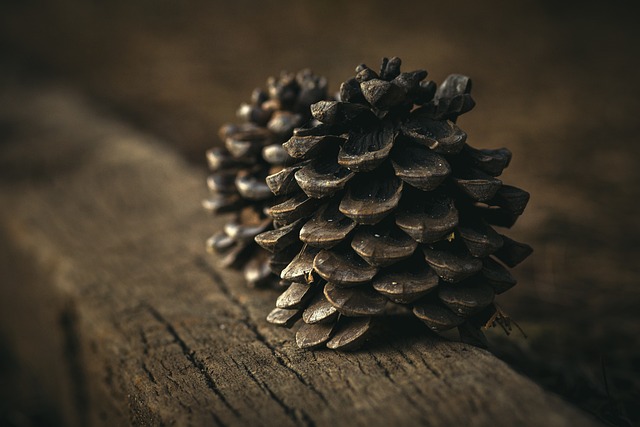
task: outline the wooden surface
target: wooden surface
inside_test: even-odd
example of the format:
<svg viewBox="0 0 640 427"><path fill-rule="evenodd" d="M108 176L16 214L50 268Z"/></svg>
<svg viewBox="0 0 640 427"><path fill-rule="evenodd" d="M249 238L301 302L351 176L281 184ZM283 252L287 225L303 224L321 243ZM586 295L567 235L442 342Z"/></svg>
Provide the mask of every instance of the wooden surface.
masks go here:
<svg viewBox="0 0 640 427"><path fill-rule="evenodd" d="M192 168L161 144L114 119L74 93L63 88L31 85L29 90L17 87L1 91L0 196L0 331L24 371L30 372L40 398L55 407L61 422L70 425L307 425L560 426L591 425L594 421L520 375L486 351L434 338L426 328L397 318L376 344L355 353L298 350L291 331L268 325L264 319L276 297L272 292L246 289L237 273L224 271L204 251L204 239L221 224L206 217L199 204L205 193L205 172Z"/></svg>

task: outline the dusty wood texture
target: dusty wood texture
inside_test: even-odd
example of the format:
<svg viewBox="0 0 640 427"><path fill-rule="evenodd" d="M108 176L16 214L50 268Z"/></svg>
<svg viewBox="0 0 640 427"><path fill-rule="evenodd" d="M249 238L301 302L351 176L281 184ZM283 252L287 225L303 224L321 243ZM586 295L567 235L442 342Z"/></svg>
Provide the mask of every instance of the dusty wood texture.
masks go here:
<svg viewBox="0 0 640 427"><path fill-rule="evenodd" d="M238 274L224 271L204 252L204 239L216 226L201 210L200 201L205 195L205 173L190 167L162 145L102 114L84 100L65 90L42 87L31 90L5 90L0 107L5 142L0 145L0 251L2 255L0 299L2 334L11 344L13 353L39 376L39 385L60 411L61 419L70 425L276 425L280 426L311 425L550 426L591 425L594 421L517 373L484 350L436 339L420 326L425 335L415 338L415 324L398 319L378 344L356 353L312 352L297 349L291 331L270 326L264 319L276 297L270 292L245 289Z"/></svg>

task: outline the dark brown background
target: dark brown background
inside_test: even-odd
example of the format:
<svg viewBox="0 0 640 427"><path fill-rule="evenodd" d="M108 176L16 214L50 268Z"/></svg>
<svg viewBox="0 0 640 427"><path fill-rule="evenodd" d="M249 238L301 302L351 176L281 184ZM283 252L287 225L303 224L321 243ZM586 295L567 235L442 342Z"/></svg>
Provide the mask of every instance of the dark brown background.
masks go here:
<svg viewBox="0 0 640 427"><path fill-rule="evenodd" d="M522 326L530 338L514 337L508 341L491 334L498 353L546 386L619 425L640 421L632 403L640 400L639 284L640 228L638 217L640 143L638 139L640 28L633 2L532 1L448 2L338 2L162 0L59 1L5 0L0 7L0 42L2 70L17 70L28 78L62 80L89 94L107 109L170 142L199 167L204 167L204 150L219 143L215 131L224 122L234 120L235 109L271 74L308 67L328 77L334 91L361 61L375 68L382 56L401 56L404 69L426 68L433 80L440 81L450 73L463 73L473 77L476 108L458 121L475 147L509 147L515 158L503 178L532 192L531 204L510 235L534 245L536 253L515 272L521 283L498 301Z"/></svg>

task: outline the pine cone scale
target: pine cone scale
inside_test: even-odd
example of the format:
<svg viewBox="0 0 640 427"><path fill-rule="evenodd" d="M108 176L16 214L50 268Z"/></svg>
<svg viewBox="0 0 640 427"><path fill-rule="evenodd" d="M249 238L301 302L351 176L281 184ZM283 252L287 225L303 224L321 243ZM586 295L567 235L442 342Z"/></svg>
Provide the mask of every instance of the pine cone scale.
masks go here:
<svg viewBox="0 0 640 427"><path fill-rule="evenodd" d="M355 173L349 171L330 159L324 158L319 160L315 160L295 172L295 178L299 186L308 197L320 199L331 196L344 188L347 183L355 176Z"/></svg>
<svg viewBox="0 0 640 427"><path fill-rule="evenodd" d="M367 317L362 318L348 318L341 320L341 329L327 342L326 346L331 349L337 349L345 351L356 349L362 345L371 329L372 325L371 318Z"/></svg>
<svg viewBox="0 0 640 427"><path fill-rule="evenodd" d="M301 169L306 164L300 164L285 168L271 175L267 176L266 183L274 195L279 196L291 195L300 191L300 189L295 178L295 173Z"/></svg>
<svg viewBox="0 0 640 427"><path fill-rule="evenodd" d="M265 146L262 150L262 156L264 160L268 163L272 165L284 165L290 162L291 158L281 144L272 144Z"/></svg>
<svg viewBox="0 0 640 427"><path fill-rule="evenodd" d="M421 320L432 330L438 332L442 332L459 326L463 324L465 320L464 317L458 316L451 310L446 307L441 303L428 303L415 305L413 310L414 315Z"/></svg>
<svg viewBox="0 0 640 427"><path fill-rule="evenodd" d="M376 224L393 211L398 205L402 195L403 185L402 181L397 178L390 178L385 174L382 176L374 174L360 174L351 180L348 187L345 195L340 202L339 209L344 215L352 219L359 224L370 225Z"/></svg>
<svg viewBox="0 0 640 427"><path fill-rule="evenodd" d="M483 261L482 275L493 289L496 294L499 294L504 292L516 285L516 280L506 268L488 256Z"/></svg>
<svg viewBox="0 0 640 427"><path fill-rule="evenodd" d="M274 308L269 314L266 319L270 323L281 326L290 327L297 321L301 313L299 309L288 309Z"/></svg>
<svg viewBox="0 0 640 427"><path fill-rule="evenodd" d="M385 267L396 263L411 256L419 244L413 239L390 224L385 224L381 227L374 226L369 228L364 227L359 229L355 234L351 242L352 249L363 259L369 264L375 267Z"/></svg>
<svg viewBox="0 0 640 427"><path fill-rule="evenodd" d="M531 254L533 250L529 245L518 242L503 235L501 235L503 242L502 247L493 254L496 257L505 264L511 268L515 267L527 258Z"/></svg>
<svg viewBox="0 0 640 427"><path fill-rule="evenodd" d="M451 173L451 168L445 158L424 147L411 145L406 145L397 150L391 161L396 175L405 182L423 191L432 191L439 187Z"/></svg>
<svg viewBox="0 0 640 427"><path fill-rule="evenodd" d="M307 136L294 136L290 140L283 144L283 147L291 157L303 160L307 160L313 158L319 154L343 143L345 139L341 137L332 135L320 136L311 135Z"/></svg>
<svg viewBox="0 0 640 427"><path fill-rule="evenodd" d="M354 172L367 172L376 169L389 155L396 139L397 133L390 125L386 127L362 134L356 133L350 134L347 140L342 146L339 151L337 160L339 164Z"/></svg>
<svg viewBox="0 0 640 427"><path fill-rule="evenodd" d="M320 250L309 246L304 246L302 250L298 254L284 270L280 273L280 277L285 280L293 282L306 282L314 268L314 259Z"/></svg>
<svg viewBox="0 0 640 427"><path fill-rule="evenodd" d="M318 323L312 324L304 323L296 333L296 343L300 349L309 349L318 347L326 343L331 337L336 327L336 322L332 323Z"/></svg>
<svg viewBox="0 0 640 427"><path fill-rule="evenodd" d="M205 210L213 214L216 214L234 211L246 205L246 201L238 194L216 194L209 198L202 201L202 205Z"/></svg>
<svg viewBox="0 0 640 427"><path fill-rule="evenodd" d="M436 153L447 155L459 153L464 147L467 136L465 132L452 122L448 121L444 122L418 115L413 119L401 126L402 133L408 138L416 143L427 147Z"/></svg>
<svg viewBox="0 0 640 427"><path fill-rule="evenodd" d="M244 198L250 200L257 200L255 201L267 200L273 197L271 190L264 180L257 177L246 171L237 174L235 181L235 186L239 194Z"/></svg>
<svg viewBox="0 0 640 427"><path fill-rule="evenodd" d="M314 295L314 290L311 285L304 283L293 282L284 293L281 294L276 301L276 308L289 309L299 308Z"/></svg>
<svg viewBox="0 0 640 427"><path fill-rule="evenodd" d="M303 319L305 323L312 324L326 322L333 323L338 317L338 311L326 298L323 292L319 292L312 300L303 313Z"/></svg>
<svg viewBox="0 0 640 427"><path fill-rule="evenodd" d="M378 269L368 264L358 256L354 251L349 248L344 248L329 250L323 249L316 255L313 261L313 270L325 280L339 287L350 287L370 282L376 274Z"/></svg>
<svg viewBox="0 0 640 427"><path fill-rule="evenodd" d="M231 172L229 173L223 173L212 175L207 178L207 186L209 190L216 193L227 194L233 194L237 192L235 184L236 172Z"/></svg>
<svg viewBox="0 0 640 427"><path fill-rule="evenodd" d="M473 257L467 253L462 253L458 250L450 251L440 250L436 250L426 247L422 248L426 261L443 280L449 282L459 282L468 277L478 272L482 269L482 262L478 259Z"/></svg>
<svg viewBox="0 0 640 427"><path fill-rule="evenodd" d="M424 266L417 271L413 272L407 268L399 271L393 271L381 274L375 277L372 284L374 289L388 298L392 301L399 304L408 304L413 302L433 291L439 286L439 278L431 268Z"/></svg>
<svg viewBox="0 0 640 427"><path fill-rule="evenodd" d="M478 312L492 303L494 298L494 293L491 287L482 283L461 283L454 286L450 285L441 287L438 293L438 297L449 308L454 312L464 317L468 317Z"/></svg>
<svg viewBox="0 0 640 427"><path fill-rule="evenodd" d="M361 82L360 85L361 91L364 97L374 108L382 110L387 110L402 103L405 99L406 91L399 86L391 82L375 78Z"/></svg>
<svg viewBox="0 0 640 427"><path fill-rule="evenodd" d="M460 236L464 242L471 255L475 257L482 258L486 257L497 251L503 244L503 239L495 230L483 221L475 221L472 223L460 224L457 229Z"/></svg>
<svg viewBox="0 0 640 427"><path fill-rule="evenodd" d="M462 176L453 177L453 182L465 193L474 200L480 202L487 202L493 198L502 185L502 181L478 170L470 170Z"/></svg>
<svg viewBox="0 0 640 427"><path fill-rule="evenodd" d="M411 197L406 202L402 203L395 217L396 225L415 240L420 243L432 243L438 241L451 234L459 222L458 211L455 206L452 199L445 195L435 193L430 196L425 196L417 201Z"/></svg>
<svg viewBox="0 0 640 427"><path fill-rule="evenodd" d="M299 219L306 217L315 211L319 203L315 199L309 198L303 193L299 193L279 204L275 205L268 209L269 215L276 221L283 224L288 224L294 222Z"/></svg>
<svg viewBox="0 0 640 427"><path fill-rule="evenodd" d="M327 283L324 288L324 294L328 301L342 314L350 317L371 316L383 314L387 300L384 296L369 287L363 286L351 288L341 288L332 283Z"/></svg>
<svg viewBox="0 0 640 427"><path fill-rule="evenodd" d="M279 252L283 250L296 242L298 238L300 230L305 222L302 218L290 224L283 227L265 232L255 237L255 241L262 247L272 253L275 252Z"/></svg>
<svg viewBox="0 0 640 427"><path fill-rule="evenodd" d="M492 176L497 176L501 175L504 169L509 165L512 155L508 149L504 148L493 150L486 149L478 150L466 144L465 145L462 152L465 156L469 165L482 171Z"/></svg>
<svg viewBox="0 0 640 427"><path fill-rule="evenodd" d="M503 185L496 193L495 195L487 204L501 207L518 216L523 213L530 198L530 193L515 187L507 185Z"/></svg>
<svg viewBox="0 0 640 427"><path fill-rule="evenodd" d="M323 249L328 249L334 247L345 239L356 227L356 223L338 210L337 204L327 204L318 210L311 219L302 226L299 235L301 241L311 246Z"/></svg>

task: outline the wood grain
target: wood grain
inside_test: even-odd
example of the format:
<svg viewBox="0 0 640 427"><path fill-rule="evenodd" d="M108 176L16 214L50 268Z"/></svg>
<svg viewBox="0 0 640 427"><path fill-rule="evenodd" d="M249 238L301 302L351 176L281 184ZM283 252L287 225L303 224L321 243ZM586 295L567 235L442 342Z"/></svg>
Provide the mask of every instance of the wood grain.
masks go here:
<svg viewBox="0 0 640 427"><path fill-rule="evenodd" d="M0 254L13 254L2 258L0 300L2 333L11 343L13 352L43 378L39 385L60 410L63 421L70 425L182 425L375 426L379 425L478 426L567 426L596 424L591 419L517 373L488 352L463 344L446 342L429 334L426 327L394 318L378 343L355 353L298 350L291 331L269 325L265 319L276 297L272 292L245 288L239 274L222 270L204 251L204 239L222 223L208 218L199 205L206 192L204 171L193 169L161 143L117 121L66 88L31 85L29 90L16 88L1 91L0 116L10 129L0 149ZM29 337L22 333L31 324Z"/></svg>

